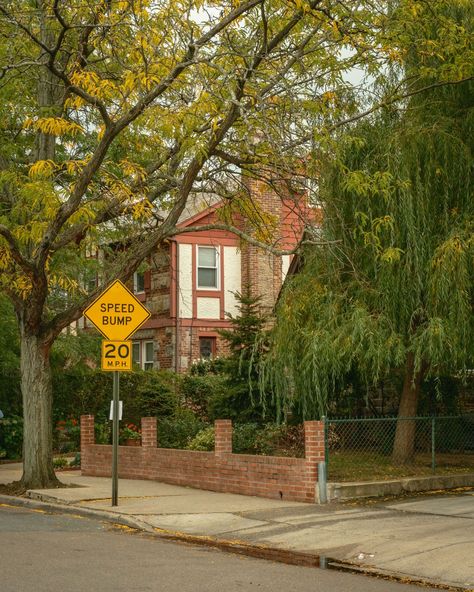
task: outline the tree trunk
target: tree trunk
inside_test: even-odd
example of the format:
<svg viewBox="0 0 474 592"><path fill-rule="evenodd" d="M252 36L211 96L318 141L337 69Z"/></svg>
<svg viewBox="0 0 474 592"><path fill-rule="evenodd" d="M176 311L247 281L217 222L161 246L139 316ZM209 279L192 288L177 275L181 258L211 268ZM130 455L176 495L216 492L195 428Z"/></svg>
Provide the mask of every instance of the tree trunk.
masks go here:
<svg viewBox="0 0 474 592"><path fill-rule="evenodd" d="M53 467L52 444L52 389L49 354L50 346L42 342L37 336L26 334L21 330L21 385L23 404L24 432L23 441L23 475L21 481L22 485L28 489L39 488L50 488L58 486L59 482L55 475Z"/></svg>
<svg viewBox="0 0 474 592"><path fill-rule="evenodd" d="M419 396L422 382L425 372L423 367L415 373L415 358L413 353L409 353L407 356L404 380L400 401L398 413L398 418L409 417L415 417L417 412ZM394 443L392 455L392 462L395 464L408 464L412 462L414 455L416 420L408 420L398 419L397 423Z"/></svg>

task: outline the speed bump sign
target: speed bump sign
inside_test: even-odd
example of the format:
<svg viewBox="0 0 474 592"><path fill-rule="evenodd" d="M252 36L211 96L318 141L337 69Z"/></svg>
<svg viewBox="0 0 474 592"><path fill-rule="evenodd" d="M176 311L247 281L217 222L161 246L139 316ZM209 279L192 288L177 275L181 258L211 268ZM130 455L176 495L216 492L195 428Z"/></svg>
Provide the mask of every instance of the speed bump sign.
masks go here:
<svg viewBox="0 0 474 592"><path fill-rule="evenodd" d="M150 313L143 305L120 280L115 280L84 312L84 316L91 321L106 339L113 341L125 341L150 317Z"/></svg>
<svg viewBox="0 0 474 592"><path fill-rule="evenodd" d="M102 345L101 368L105 371L128 371L132 370L132 341L109 341L103 340Z"/></svg>

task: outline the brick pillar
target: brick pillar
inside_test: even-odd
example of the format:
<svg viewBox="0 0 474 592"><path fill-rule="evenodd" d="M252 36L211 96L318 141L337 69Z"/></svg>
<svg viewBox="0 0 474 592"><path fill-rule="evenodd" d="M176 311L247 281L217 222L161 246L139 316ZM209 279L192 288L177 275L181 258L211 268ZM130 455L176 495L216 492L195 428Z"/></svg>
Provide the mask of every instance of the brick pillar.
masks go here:
<svg viewBox="0 0 474 592"><path fill-rule="evenodd" d="M232 420L217 420L214 422L215 432L215 455L219 456L232 453Z"/></svg>
<svg viewBox="0 0 474 592"><path fill-rule="evenodd" d="M157 421L155 417L145 417L141 419L141 437L142 447L153 448L157 448Z"/></svg>
<svg viewBox="0 0 474 592"><path fill-rule="evenodd" d="M307 480L315 484L317 480L317 470L318 462L323 461L325 457L324 426L324 422L320 421L304 421L305 441L305 456L307 464Z"/></svg>
<svg viewBox="0 0 474 592"><path fill-rule="evenodd" d="M84 455L85 449L87 446L95 444L94 421L94 415L82 415L80 418L80 437L81 457L85 456Z"/></svg>

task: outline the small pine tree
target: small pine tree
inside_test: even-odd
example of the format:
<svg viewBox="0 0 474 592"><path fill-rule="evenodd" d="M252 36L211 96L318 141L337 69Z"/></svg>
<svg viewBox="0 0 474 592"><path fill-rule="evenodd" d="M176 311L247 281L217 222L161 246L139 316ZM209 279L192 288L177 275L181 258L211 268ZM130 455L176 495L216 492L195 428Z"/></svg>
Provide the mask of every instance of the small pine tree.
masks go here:
<svg viewBox="0 0 474 592"><path fill-rule="evenodd" d="M271 403L264 398L259 392L259 381L258 370L259 364L267 349L267 333L265 329L269 319L261 312L261 297L251 296L247 289L243 294L236 291L235 296L238 302L238 315L228 315L233 329L218 331L228 343L230 348L230 355L223 361L223 369L227 376L225 394L217 400L211 402L211 414L215 417L226 417L239 421L261 421L272 412Z"/></svg>

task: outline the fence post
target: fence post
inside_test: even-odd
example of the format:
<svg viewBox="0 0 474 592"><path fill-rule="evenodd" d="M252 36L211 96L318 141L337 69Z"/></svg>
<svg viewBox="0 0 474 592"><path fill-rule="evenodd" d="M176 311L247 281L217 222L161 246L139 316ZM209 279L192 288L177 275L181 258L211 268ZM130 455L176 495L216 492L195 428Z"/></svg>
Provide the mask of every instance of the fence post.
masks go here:
<svg viewBox="0 0 474 592"><path fill-rule="evenodd" d="M319 484L318 464L324 460L324 427L322 421L304 421L305 447L305 455L307 466L307 479L311 486L315 488L315 496L316 494L316 480Z"/></svg>
<svg viewBox="0 0 474 592"><path fill-rule="evenodd" d="M141 420L141 433L142 447L149 448L157 448L157 421L155 417L143 417Z"/></svg>
<svg viewBox="0 0 474 592"><path fill-rule="evenodd" d="M324 460L326 464L326 477L327 479L329 464L329 453L328 430L328 423L327 418L324 414L321 418L322 423L323 421L324 435Z"/></svg>
<svg viewBox="0 0 474 592"><path fill-rule="evenodd" d="M80 418L80 440L81 456L85 451L87 446L95 444L94 421L94 415L82 415Z"/></svg>
<svg viewBox="0 0 474 592"><path fill-rule="evenodd" d="M434 474L436 470L435 449L435 419L434 415L431 419L431 452L432 460L431 465L432 463L432 470Z"/></svg>
<svg viewBox="0 0 474 592"><path fill-rule="evenodd" d="M214 424L215 428L215 455L219 456L232 453L232 420L222 420L215 420Z"/></svg>

